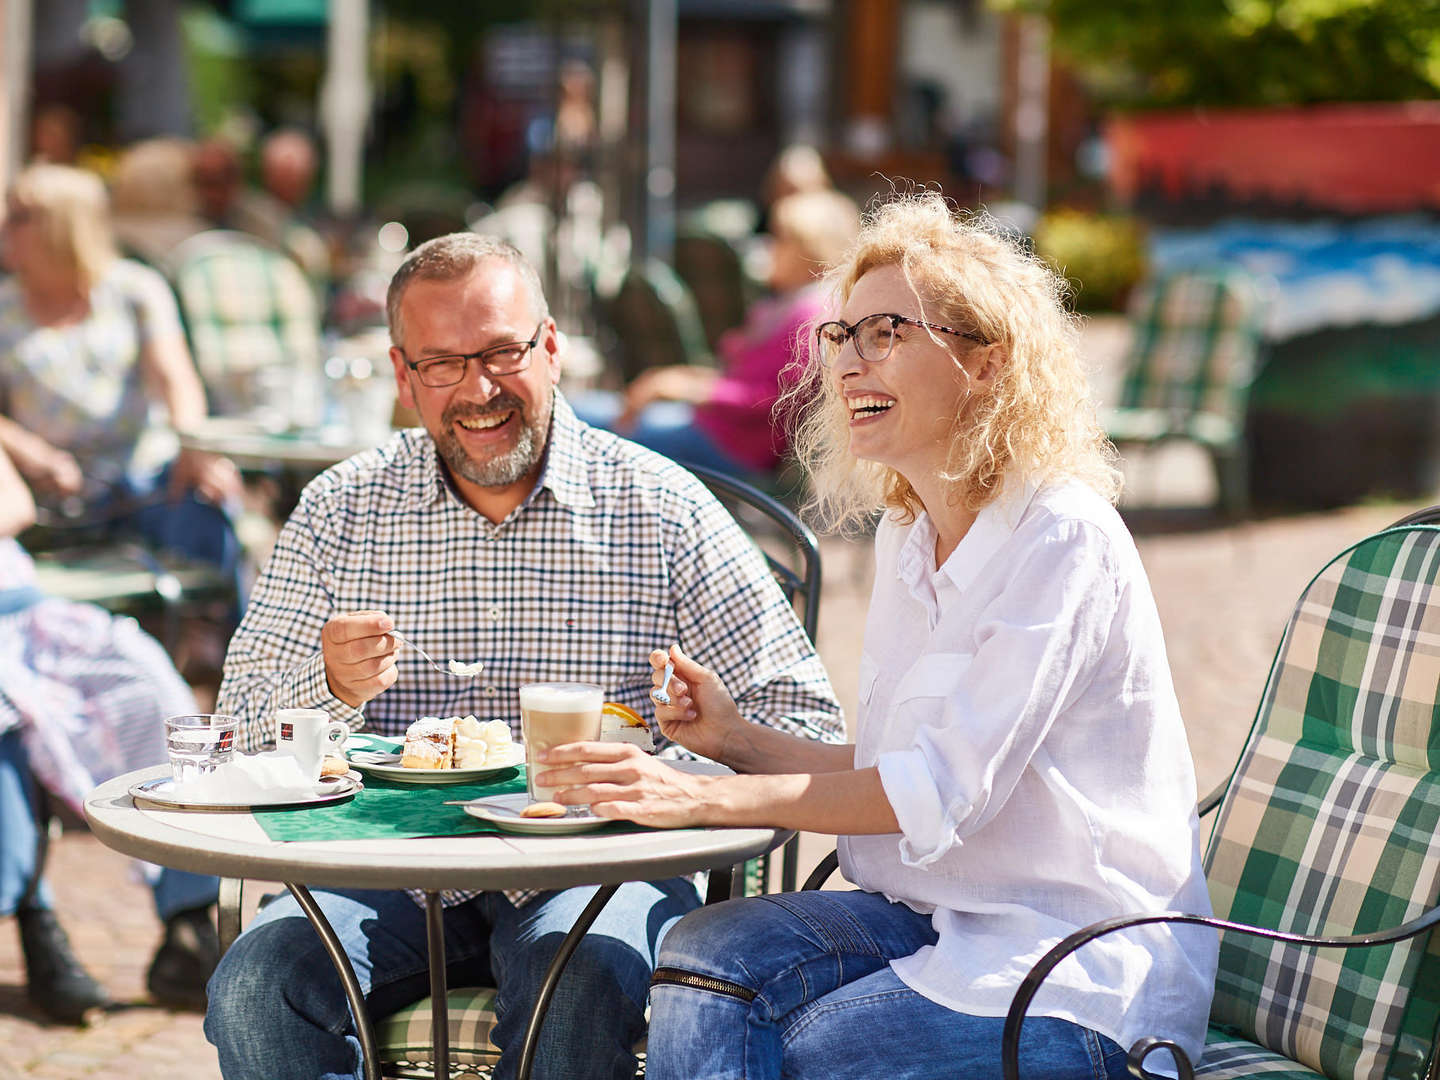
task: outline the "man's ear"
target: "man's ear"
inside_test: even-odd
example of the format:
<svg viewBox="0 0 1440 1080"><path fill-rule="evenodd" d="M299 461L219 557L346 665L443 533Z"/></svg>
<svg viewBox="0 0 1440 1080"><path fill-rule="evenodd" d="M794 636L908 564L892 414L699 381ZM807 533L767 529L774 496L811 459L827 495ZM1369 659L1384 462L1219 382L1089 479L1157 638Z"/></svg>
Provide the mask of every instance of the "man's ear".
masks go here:
<svg viewBox="0 0 1440 1080"><path fill-rule="evenodd" d="M400 404L405 408L414 411L416 407L409 377L409 369L404 357L399 348L392 345L389 350L389 356L391 360L397 387L397 397Z"/></svg>
<svg viewBox="0 0 1440 1080"><path fill-rule="evenodd" d="M550 382L554 385L558 385L561 377L563 362L563 350L561 334L552 318L548 323L547 331L543 336L537 347L543 349L549 366Z"/></svg>

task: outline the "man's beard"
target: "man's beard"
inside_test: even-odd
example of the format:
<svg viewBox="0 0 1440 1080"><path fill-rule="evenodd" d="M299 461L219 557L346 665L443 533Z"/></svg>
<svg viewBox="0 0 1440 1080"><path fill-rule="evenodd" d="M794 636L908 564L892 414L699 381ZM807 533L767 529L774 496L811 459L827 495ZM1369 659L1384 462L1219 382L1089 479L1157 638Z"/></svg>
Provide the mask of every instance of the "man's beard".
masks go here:
<svg viewBox="0 0 1440 1080"><path fill-rule="evenodd" d="M512 485L525 477L539 464L545 449L553 408L554 394L553 389L527 424L523 402L513 394L503 393L482 408L459 406L446 410L442 417L442 434L436 441L438 452L454 474L481 487L498 488ZM452 428L457 421L506 413L513 410L520 428L516 442L510 450L484 461L476 461L467 453L453 433Z"/></svg>

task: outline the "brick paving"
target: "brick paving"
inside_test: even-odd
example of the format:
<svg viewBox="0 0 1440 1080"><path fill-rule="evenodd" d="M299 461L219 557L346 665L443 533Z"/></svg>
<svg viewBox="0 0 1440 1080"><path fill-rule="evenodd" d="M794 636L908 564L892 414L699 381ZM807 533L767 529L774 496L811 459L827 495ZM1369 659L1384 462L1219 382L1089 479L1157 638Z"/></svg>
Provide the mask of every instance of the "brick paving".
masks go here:
<svg viewBox="0 0 1440 1080"><path fill-rule="evenodd" d="M1133 464L1134 504L1128 511L1162 616L1172 667L1189 731L1202 792L1223 778L1246 735L1282 626L1298 593L1317 569L1345 546L1424 503L1371 504L1330 512L1220 524L1204 512L1154 510L1138 504L1201 502L1210 496L1203 460L1177 451ZM81 1030L46 1026L26 1007L17 934L0 920L0 1078L139 1080L214 1080L219 1074L213 1050L204 1039L199 1016L156 1009L145 1000L144 971L159 934L148 890L129 877L127 860L106 850L82 829L67 830L52 851L51 877L61 915L79 954L121 1005L92 1027ZM818 645L847 709L853 709L861 630L871 579L865 543L826 540L824 600ZM1092 328L1092 350L1110 357L1120 338L1114 323ZM831 843L827 837L806 837L801 867L807 869ZM1113 385L1113 368L1101 367L1100 392Z"/></svg>

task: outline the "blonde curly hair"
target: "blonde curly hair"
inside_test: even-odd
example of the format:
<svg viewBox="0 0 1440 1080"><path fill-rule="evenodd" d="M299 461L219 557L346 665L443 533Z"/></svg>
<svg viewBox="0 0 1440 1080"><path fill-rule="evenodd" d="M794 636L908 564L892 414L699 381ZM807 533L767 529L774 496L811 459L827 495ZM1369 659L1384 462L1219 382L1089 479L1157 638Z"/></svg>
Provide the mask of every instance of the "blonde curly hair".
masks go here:
<svg viewBox="0 0 1440 1080"><path fill-rule="evenodd" d="M1027 477L1074 477L1114 502L1122 487L1116 452L1099 425L1078 350L1079 320L1065 309L1066 281L1007 236L986 215L958 213L937 191L895 194L869 210L859 236L825 278L836 313L842 309L859 280L873 269L898 265L921 305L923 319L967 330L1003 348L1004 358L987 394L973 399L975 406L954 417L942 479L948 484L952 503L976 512L999 495L1011 469ZM820 360L812 326L807 356L776 409L794 415L793 450L812 480L808 507L824 526L844 531L861 525L879 508L890 508L906 523L924 507L909 480L890 467L856 458L849 450L848 412L837 386Z"/></svg>

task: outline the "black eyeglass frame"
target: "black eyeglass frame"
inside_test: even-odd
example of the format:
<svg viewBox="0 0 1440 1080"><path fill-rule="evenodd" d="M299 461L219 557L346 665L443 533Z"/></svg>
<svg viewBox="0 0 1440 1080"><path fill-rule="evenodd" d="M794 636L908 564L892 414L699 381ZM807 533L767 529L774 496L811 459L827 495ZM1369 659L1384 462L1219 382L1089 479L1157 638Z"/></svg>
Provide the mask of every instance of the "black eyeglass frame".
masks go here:
<svg viewBox="0 0 1440 1080"><path fill-rule="evenodd" d="M854 344L858 357L870 363L879 363L887 360L894 350L896 339L892 336L889 347L883 356L872 358L862 353L856 334L861 325L876 318L888 318L891 322L892 334L901 324L912 325L964 338L983 346L992 344L987 340L973 333L946 326L893 313L880 312L865 316L850 325L841 320L830 320L818 325L815 330L817 347L822 364L828 367L833 363L833 359L827 359L825 333L828 327L839 327L844 336L835 349L835 357L847 342Z"/></svg>
<svg viewBox="0 0 1440 1080"><path fill-rule="evenodd" d="M548 320L542 318L531 340L501 343L469 354L443 354L423 358L418 361L411 361L402 347L398 349L407 366L412 370L423 385L429 388L440 388L456 385L464 381L468 374L470 360L478 361L488 376L499 377L521 373L529 367L534 349L539 343ZM421 366L433 365L436 361L449 361L457 359L463 362L460 374L455 380L439 383L427 382ZM517 367L501 371L495 370L486 357L505 350L513 349L522 345L526 348Z"/></svg>

